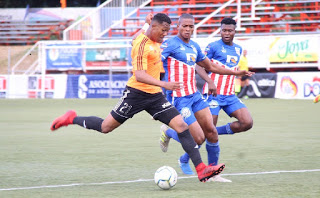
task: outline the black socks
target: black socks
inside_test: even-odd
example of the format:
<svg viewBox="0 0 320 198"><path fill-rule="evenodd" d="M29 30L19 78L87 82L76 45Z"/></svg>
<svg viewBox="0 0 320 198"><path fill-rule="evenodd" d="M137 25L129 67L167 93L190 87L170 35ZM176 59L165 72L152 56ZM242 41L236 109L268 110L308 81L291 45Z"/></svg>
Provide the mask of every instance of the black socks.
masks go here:
<svg viewBox="0 0 320 198"><path fill-rule="evenodd" d="M74 118L73 123L88 129L92 129L101 132L101 127L103 120L102 118L97 117L93 116L85 117L78 116Z"/></svg>
<svg viewBox="0 0 320 198"><path fill-rule="evenodd" d="M191 159L195 167L201 163L202 161L199 150L198 149L199 147L194 140L189 131L190 130L185 130L184 132L180 133L178 133L178 136L181 144L184 150L187 152Z"/></svg>

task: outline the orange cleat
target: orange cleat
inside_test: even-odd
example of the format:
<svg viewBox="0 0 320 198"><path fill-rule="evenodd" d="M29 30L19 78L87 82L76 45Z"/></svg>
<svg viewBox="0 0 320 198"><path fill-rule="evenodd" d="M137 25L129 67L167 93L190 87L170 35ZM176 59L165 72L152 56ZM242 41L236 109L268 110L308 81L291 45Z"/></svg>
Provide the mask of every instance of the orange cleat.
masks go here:
<svg viewBox="0 0 320 198"><path fill-rule="evenodd" d="M73 119L77 116L76 112L72 110L67 111L64 115L63 115L55 119L52 124L50 128L53 131L58 129L63 126L68 126L68 125L73 123Z"/></svg>
<svg viewBox="0 0 320 198"><path fill-rule="evenodd" d="M212 165L206 166L203 162L196 167L196 168L198 175L198 177L201 182L205 182L212 177L216 175L218 175L224 170L225 166L225 164L221 164L214 166L210 166Z"/></svg>

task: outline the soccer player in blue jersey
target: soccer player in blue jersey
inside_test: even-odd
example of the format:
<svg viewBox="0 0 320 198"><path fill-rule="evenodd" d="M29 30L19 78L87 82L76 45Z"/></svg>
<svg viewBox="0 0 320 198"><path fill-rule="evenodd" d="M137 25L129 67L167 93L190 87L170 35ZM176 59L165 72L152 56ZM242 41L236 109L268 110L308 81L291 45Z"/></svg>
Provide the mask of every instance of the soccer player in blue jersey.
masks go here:
<svg viewBox="0 0 320 198"><path fill-rule="evenodd" d="M203 94L209 104L213 120L215 126L217 125L218 117L220 110L223 109L229 116L238 119L232 123L228 123L225 125L216 127L219 135L232 134L246 131L252 128L253 124L253 120L246 106L235 94L235 75L222 75L211 73L207 74L201 67L197 67L197 72L206 82L203 88ZM238 69L238 65L242 51L242 47L233 42L234 34L235 36L236 21L231 18L224 18L221 22L221 39L211 43L207 46L205 52L207 56L212 62L216 62L218 64L222 64L233 70ZM215 84L217 89L217 96L213 96L209 91L208 86L213 84Z"/></svg>
<svg viewBox="0 0 320 198"><path fill-rule="evenodd" d="M195 66L197 64L211 72L232 75L250 75L250 72L244 71L231 70L227 68L224 68L210 61L201 50L199 45L190 39L194 28L194 19L192 15L188 14L182 14L179 19L178 26L178 35L163 42L161 48L163 49L162 56L163 65L165 70L165 80L169 82L183 82L183 89L172 91L167 91L167 98L179 110L185 121L189 126L190 131L196 142L200 145L206 140L206 147L208 154L208 158L209 164L218 164L218 161L220 150L217 131L214 125L208 104L203 98L200 92L197 91L195 79ZM161 149L166 153L170 137L178 141L177 133L164 125L161 127L162 133L160 140ZM182 170L185 174L193 174L188 162L190 157L186 154L180 156L179 163ZM210 91L215 92L215 87L213 86Z"/></svg>
<svg viewBox="0 0 320 198"><path fill-rule="evenodd" d="M208 88L207 90L208 83L205 83L203 90L204 97L206 98L210 106L210 110L213 118L214 124L216 126L218 120L218 116L221 109L223 109L230 117L234 117L238 120L233 122L222 126L217 127L218 134L220 135L237 133L246 131L252 128L253 124L253 120L247 108L243 102L235 95L235 75L222 75L211 73L209 73L209 82L210 80L217 86L217 97L210 94ZM221 22L221 39L217 41L210 43L206 48L205 52L207 56L211 61L216 62L224 65L231 69L238 69L238 65L242 51L242 47L233 42L233 39L235 35L236 21L231 18L224 18ZM200 71L199 73L201 77L203 76Z"/></svg>

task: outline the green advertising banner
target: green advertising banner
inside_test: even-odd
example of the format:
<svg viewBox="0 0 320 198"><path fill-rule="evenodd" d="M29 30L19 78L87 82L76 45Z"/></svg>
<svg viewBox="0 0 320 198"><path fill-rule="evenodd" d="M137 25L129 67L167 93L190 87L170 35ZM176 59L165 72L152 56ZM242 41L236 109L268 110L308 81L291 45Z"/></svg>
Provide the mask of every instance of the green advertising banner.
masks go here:
<svg viewBox="0 0 320 198"><path fill-rule="evenodd" d="M298 36L300 37L275 37L271 43L269 48L270 50L270 54L269 59L270 63L294 62L316 62L318 61L319 42L318 37L304 37Z"/></svg>

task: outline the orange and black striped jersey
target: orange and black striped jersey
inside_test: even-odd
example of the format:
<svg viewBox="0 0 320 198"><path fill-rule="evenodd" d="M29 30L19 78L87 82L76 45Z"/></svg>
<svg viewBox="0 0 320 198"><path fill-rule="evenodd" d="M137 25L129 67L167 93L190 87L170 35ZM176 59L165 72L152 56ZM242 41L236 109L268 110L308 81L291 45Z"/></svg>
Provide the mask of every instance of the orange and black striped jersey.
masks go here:
<svg viewBox="0 0 320 198"><path fill-rule="evenodd" d="M155 93L162 92L162 89L160 87L139 82L136 80L135 71L140 70L145 70L147 74L151 75L154 78L160 80L160 72L164 72L164 71L161 59L160 43L155 42L149 39L148 37L141 33L133 42L133 45L131 53L133 69L132 71L133 73L132 77L128 80L127 85L131 87L142 91L148 93Z"/></svg>

